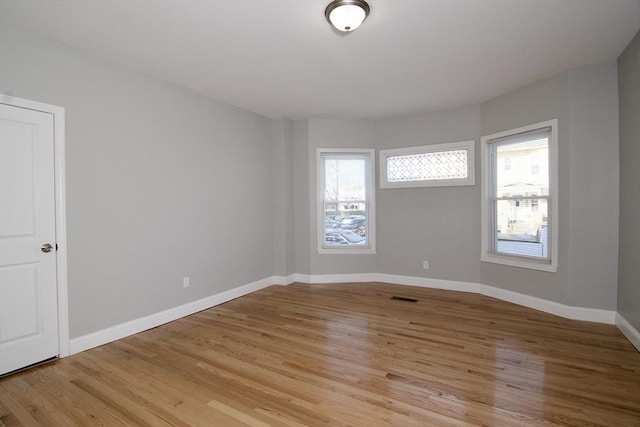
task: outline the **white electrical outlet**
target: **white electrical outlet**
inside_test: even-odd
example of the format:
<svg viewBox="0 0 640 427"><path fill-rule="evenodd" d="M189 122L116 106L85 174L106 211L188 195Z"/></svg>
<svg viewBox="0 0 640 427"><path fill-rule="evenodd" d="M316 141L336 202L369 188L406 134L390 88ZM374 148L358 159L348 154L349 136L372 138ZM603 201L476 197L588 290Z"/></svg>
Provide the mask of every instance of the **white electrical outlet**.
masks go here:
<svg viewBox="0 0 640 427"><path fill-rule="evenodd" d="M188 288L190 285L190 281L189 277L184 277L183 280L183 288Z"/></svg>
<svg viewBox="0 0 640 427"><path fill-rule="evenodd" d="M423 269L429 269L429 261L425 260L423 262Z"/></svg>

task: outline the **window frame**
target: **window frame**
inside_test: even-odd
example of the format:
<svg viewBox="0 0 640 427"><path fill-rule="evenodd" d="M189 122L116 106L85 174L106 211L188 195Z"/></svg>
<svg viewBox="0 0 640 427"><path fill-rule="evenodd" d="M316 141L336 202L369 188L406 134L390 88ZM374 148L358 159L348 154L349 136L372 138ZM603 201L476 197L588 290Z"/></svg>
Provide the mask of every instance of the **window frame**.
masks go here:
<svg viewBox="0 0 640 427"><path fill-rule="evenodd" d="M481 261L518 267L549 272L557 272L558 266L558 232L559 228L558 177L558 118L537 123L488 135L481 137L481 153L482 161L481 174L482 178L481 199ZM549 192L548 199L550 207L548 213L548 228L549 244L548 249L551 253L550 260L546 260L527 256L499 253L494 248L494 237L496 233L496 224L494 208L494 198L495 172L497 168L497 158L492 161L493 143L525 133L533 132L546 128L550 128L548 147L549 159Z"/></svg>
<svg viewBox="0 0 640 427"><path fill-rule="evenodd" d="M379 150L380 173L380 189L406 188L440 187L453 186L471 186L475 185L475 140L468 140L456 142L409 147L390 149L383 149ZM391 157L416 154L425 154L439 152L453 151L456 150L467 150L467 178L437 179L417 181L389 182L387 178L387 159Z"/></svg>
<svg viewBox="0 0 640 427"><path fill-rule="evenodd" d="M316 149L317 205L316 209L317 231L317 250L319 254L376 254L375 225L376 224L375 217L375 149L321 148ZM325 192L325 172L324 157L330 156L347 157L353 156L365 158L365 201L367 216L366 226L367 228L366 233L367 245L361 246L324 246L325 238L324 218L325 216L324 206L325 202L324 198Z"/></svg>

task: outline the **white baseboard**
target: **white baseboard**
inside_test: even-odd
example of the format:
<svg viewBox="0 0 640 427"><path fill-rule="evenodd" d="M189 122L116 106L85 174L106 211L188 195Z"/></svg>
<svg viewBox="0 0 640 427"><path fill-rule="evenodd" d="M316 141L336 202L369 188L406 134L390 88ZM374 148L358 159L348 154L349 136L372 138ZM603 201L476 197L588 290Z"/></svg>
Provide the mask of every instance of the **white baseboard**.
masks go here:
<svg viewBox="0 0 640 427"><path fill-rule="evenodd" d="M312 284L321 283L379 282L413 286L447 290L477 293L570 319L610 324L614 324L616 319L616 311L572 306L487 285L470 282L466 282L438 279L377 273L367 273L365 274L348 274L308 275L298 274L294 275L295 281Z"/></svg>
<svg viewBox="0 0 640 427"><path fill-rule="evenodd" d="M297 281L297 275L295 274L290 274L292 275L284 276L273 276L268 279L273 280L272 284L277 285L287 285L293 283Z"/></svg>
<svg viewBox="0 0 640 427"><path fill-rule="evenodd" d="M286 285L296 282L313 284L326 283L343 283L380 282L438 289L477 293L563 317L571 319L611 324L615 324L640 351L640 334L621 316L613 311L571 306L486 285L476 283L377 273L349 274L333 274L311 275L297 273L286 276L273 276L157 313L137 319L80 337L71 340L69 346L70 354L81 352L158 326L248 294L272 285Z"/></svg>
<svg viewBox="0 0 640 427"><path fill-rule="evenodd" d="M154 314L137 319L70 340L70 355L93 348L158 326L226 302L275 284L287 284L288 277L273 276L229 290L195 301Z"/></svg>
<svg viewBox="0 0 640 427"><path fill-rule="evenodd" d="M631 325L620 313L616 313L615 323L618 328L625 336L634 346L640 352L640 332Z"/></svg>
<svg viewBox="0 0 640 427"><path fill-rule="evenodd" d="M295 279L291 282L298 282L312 284L320 284L325 283L329 284L334 283L354 283L378 281L378 274L374 273L327 274L315 275L299 274L297 273L288 277Z"/></svg>
<svg viewBox="0 0 640 427"><path fill-rule="evenodd" d="M481 289L479 293L505 301L570 319L577 320L609 324L615 324L615 311L583 307L571 306L540 298L526 295L503 289L485 285L481 285Z"/></svg>
<svg viewBox="0 0 640 427"><path fill-rule="evenodd" d="M377 281L382 282L396 284L446 290L467 292L476 293L481 293L480 289L482 285L470 282L453 281L449 280L424 278L420 277L385 274L377 274Z"/></svg>

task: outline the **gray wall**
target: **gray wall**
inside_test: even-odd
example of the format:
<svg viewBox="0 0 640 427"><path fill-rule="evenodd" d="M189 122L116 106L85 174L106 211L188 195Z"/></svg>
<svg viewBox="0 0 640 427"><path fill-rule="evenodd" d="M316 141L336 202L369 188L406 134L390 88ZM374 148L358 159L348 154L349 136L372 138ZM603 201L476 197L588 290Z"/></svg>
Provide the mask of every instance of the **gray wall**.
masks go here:
<svg viewBox="0 0 640 427"><path fill-rule="evenodd" d="M608 61L567 71L482 104L482 134L488 134L557 117L559 121L559 267L557 273L548 273L516 268L483 264L481 282L576 306L613 310L616 306L617 273L618 185L618 151L617 70L615 61Z"/></svg>
<svg viewBox="0 0 640 427"><path fill-rule="evenodd" d="M371 254L363 255L352 255L318 254L317 249L317 187L316 170L317 164L316 159L318 148L373 148L372 144L374 128L372 121L362 120L342 120L312 119L308 122L308 179L309 185L308 189L310 210L309 225L307 231L311 245L310 258L310 272L317 274L368 273L376 271L376 255Z"/></svg>
<svg viewBox="0 0 640 427"><path fill-rule="evenodd" d="M568 71L557 75L489 101L482 104L482 134L486 135L555 118L558 118L559 194L559 227L558 272L552 273L486 263L482 263L480 281L484 283L526 294L568 304L568 286L570 274L569 234L570 214L568 199L570 193L569 182L569 80Z"/></svg>
<svg viewBox="0 0 640 427"><path fill-rule="evenodd" d="M272 120L194 94L189 91L95 59L80 52L3 26L0 33L0 92L65 107L67 136L66 143L67 202L70 333L73 338L271 276L274 262L272 187ZM191 288L182 289L182 276L191 276Z"/></svg>
<svg viewBox="0 0 640 427"><path fill-rule="evenodd" d="M571 305L615 310L617 296L620 312L640 329L638 277L638 197L638 110L638 36L619 60L621 161L620 288L618 293L618 65L611 61L570 70L478 105L405 117L376 120L270 120L10 28L0 26L0 92L67 108L67 192L71 337L77 337L273 275L355 273L376 272L482 283ZM560 196L560 229L559 272L549 273L480 262L480 136L557 117L559 121ZM476 186L464 187L377 190L377 255L318 255L316 248L316 148L390 148L470 140L476 140ZM182 289L182 276L191 276L191 288ZM430 260L430 270L422 270L422 260Z"/></svg>
<svg viewBox="0 0 640 427"><path fill-rule="evenodd" d="M346 255L317 254L317 205L316 152L317 148L373 148L373 122L362 120L346 120L306 119L295 121L294 126L293 150L294 172L295 247L296 273L305 274L322 274L367 273L374 272L376 268L376 255Z"/></svg>
<svg viewBox="0 0 640 427"><path fill-rule="evenodd" d="M294 229L294 257L295 273L307 274L311 273L310 263L313 247L311 241L310 223L312 214L310 210L309 169L309 148L308 144L309 130L308 120L298 120L293 123L292 135L293 137L293 153L292 157L293 163L293 199L294 219L293 223Z"/></svg>
<svg viewBox="0 0 640 427"><path fill-rule="evenodd" d="M308 170L297 164L294 179L301 182L294 197L297 208L303 209L299 231L310 233L303 242L296 239L299 255L309 254L309 262L300 263L309 269L296 272L313 274L375 272L481 283L570 305L613 310L616 306L617 279L618 155L617 67L614 60L567 71L478 105L412 116L371 121L309 120L294 142L294 150L306 150L294 161L302 162L306 154ZM553 273L480 262L480 159L479 140L481 136L546 120L559 118L559 270ZM377 255L318 255L316 249L316 228L315 148L363 147L379 149L454 142L471 139L476 141L476 186L377 190ZM422 260L430 260L430 270L422 270Z"/></svg>
<svg viewBox="0 0 640 427"><path fill-rule="evenodd" d="M294 233L293 222L294 218L293 195L293 123L286 119L273 120L273 130L272 169L273 173L272 192L273 214L274 270L274 275L285 276L295 273L294 242Z"/></svg>
<svg viewBox="0 0 640 427"><path fill-rule="evenodd" d="M569 280L569 301L571 305L586 307L616 308L618 261L619 177L619 141L617 65L615 60L569 70L569 116L570 120L569 179L569 223L564 223L569 226L570 275Z"/></svg>
<svg viewBox="0 0 640 427"><path fill-rule="evenodd" d="M383 273L464 281L478 281L480 264L480 226L479 211L480 195L478 186L443 187L396 189L379 189L379 164L378 167L377 213L378 227L378 260L377 271ZM478 137L480 133L480 109L478 105L426 114L380 120L375 121L374 143L377 150L472 140L476 140L476 181L479 181L479 154ZM423 260L430 262L429 270L423 270Z"/></svg>
<svg viewBox="0 0 640 427"><path fill-rule="evenodd" d="M640 184L640 33L638 33L630 44L618 59L620 127L620 215L618 303L618 311L636 330L640 332L640 224L640 192L638 188Z"/></svg>

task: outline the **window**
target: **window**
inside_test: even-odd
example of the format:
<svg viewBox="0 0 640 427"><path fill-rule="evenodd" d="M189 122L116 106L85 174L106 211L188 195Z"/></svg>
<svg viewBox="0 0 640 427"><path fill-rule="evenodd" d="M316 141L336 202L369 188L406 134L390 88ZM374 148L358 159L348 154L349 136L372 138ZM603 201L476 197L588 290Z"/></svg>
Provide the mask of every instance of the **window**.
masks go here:
<svg viewBox="0 0 640 427"><path fill-rule="evenodd" d="M557 191L557 119L483 137L481 141L483 162L482 213L482 261L555 272L557 268L557 222L558 214ZM509 171L505 166L506 159L511 159Z"/></svg>
<svg viewBox="0 0 640 427"><path fill-rule="evenodd" d="M380 150L380 188L399 188L468 185L474 185L475 181L474 156L474 140L452 143L395 149Z"/></svg>
<svg viewBox="0 0 640 427"><path fill-rule="evenodd" d="M329 253L360 254L375 253L375 245L374 164L373 160L374 150L328 149L317 149L318 187L318 253Z"/></svg>
<svg viewBox="0 0 640 427"><path fill-rule="evenodd" d="M531 175L539 175L540 173L540 168L539 159L537 159L534 155L531 159Z"/></svg>

